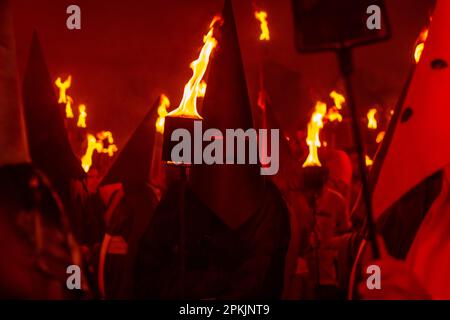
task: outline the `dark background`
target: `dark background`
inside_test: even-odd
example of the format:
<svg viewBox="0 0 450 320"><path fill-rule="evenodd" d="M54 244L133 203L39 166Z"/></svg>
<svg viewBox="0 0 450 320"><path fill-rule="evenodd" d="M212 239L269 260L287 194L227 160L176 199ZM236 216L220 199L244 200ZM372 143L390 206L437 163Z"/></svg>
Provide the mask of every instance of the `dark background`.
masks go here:
<svg viewBox="0 0 450 320"><path fill-rule="evenodd" d="M88 127L94 132L105 129L112 130L116 137L120 148L161 93L167 93L173 105L178 105L185 85L191 75L190 62L196 59L209 23L213 16L221 11L223 0L174 0L122 1L88 0L67 1L61 0L13 0L20 76L23 74L33 29L39 33L52 77L72 73L74 82L70 93L76 104L86 103L88 108ZM326 98L331 90L342 88L335 57L331 54L300 55L295 51L290 0L260 0L255 3L268 12L272 39L265 50L267 87L281 126L289 132L305 127L315 100ZM355 60L357 71L355 75L358 102L362 115L371 104L378 104L388 109L393 107L406 79L411 63L415 40L426 22L433 0L386 0L394 36L389 42L356 50ZM259 25L249 10L250 0L235 0L235 11L241 44L246 67L251 98L255 102L258 59L261 53L259 45ZM72 4L80 5L82 12L82 31L69 31L66 27L66 8Z"/></svg>

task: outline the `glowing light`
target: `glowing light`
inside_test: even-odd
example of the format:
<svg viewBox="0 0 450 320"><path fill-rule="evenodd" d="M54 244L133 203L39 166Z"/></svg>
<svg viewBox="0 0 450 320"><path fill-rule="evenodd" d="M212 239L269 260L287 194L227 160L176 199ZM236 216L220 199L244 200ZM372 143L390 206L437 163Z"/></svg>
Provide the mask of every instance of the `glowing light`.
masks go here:
<svg viewBox="0 0 450 320"><path fill-rule="evenodd" d="M109 131L103 131L97 134L98 143L101 143L101 153L106 154L110 157L113 157L114 155L118 150L117 146L115 144L113 136L111 132ZM108 141L108 146L106 149L104 146L104 141Z"/></svg>
<svg viewBox="0 0 450 320"><path fill-rule="evenodd" d="M375 116L377 113L377 109L373 108L369 110L367 114L368 124L368 129L376 130L378 128L378 124L376 119Z"/></svg>
<svg viewBox="0 0 450 320"><path fill-rule="evenodd" d="M70 96L67 95L67 99L65 111L67 120L68 119L73 119L74 117L73 111L72 109L72 105L74 101L73 100Z"/></svg>
<svg viewBox="0 0 450 320"><path fill-rule="evenodd" d="M367 154L365 157L365 163L367 167L371 167L373 165L373 161Z"/></svg>
<svg viewBox="0 0 450 320"><path fill-rule="evenodd" d="M77 125L79 128L85 128L87 127L86 123L87 115L86 109L86 105L82 104L80 105L79 106L79 116L78 120Z"/></svg>
<svg viewBox="0 0 450 320"><path fill-rule="evenodd" d="M386 133L385 131L381 131L377 136L376 139L376 143L380 144L384 139Z"/></svg>
<svg viewBox="0 0 450 320"><path fill-rule="evenodd" d="M207 84L205 80L202 80L200 83L198 90L198 98L204 98L206 94Z"/></svg>
<svg viewBox="0 0 450 320"><path fill-rule="evenodd" d="M303 167L318 166L322 166L319 159L318 154L318 150L321 146L320 135L320 131L324 125L323 120L326 114L327 110L327 105L320 101L316 103L315 110L311 117L307 130L307 137L306 141L309 148L309 154L303 166Z"/></svg>
<svg viewBox="0 0 450 320"><path fill-rule="evenodd" d="M96 137L90 134L87 135L87 140L88 146L85 155L83 156L81 160L83 169L86 173L89 172L90 169L92 165L92 158L95 151L96 151L100 153L101 152L103 147L102 143L97 142L97 141Z"/></svg>
<svg viewBox="0 0 450 320"><path fill-rule="evenodd" d="M164 133L165 119L165 118L168 114L167 109L168 109L170 105L170 101L167 96L163 94L160 98L160 103L158 109L158 118L156 122L156 128L157 132L162 134Z"/></svg>
<svg viewBox="0 0 450 320"><path fill-rule="evenodd" d="M202 119L197 110L197 99L200 91L199 88L208 66L212 52L217 45L217 41L214 37L214 30L216 23L223 21L219 16L215 16L211 23L209 32L205 35L203 40L204 44L197 60L193 61L190 66L193 72L193 74L191 78L184 88L184 92L182 100L178 108L167 115L167 116Z"/></svg>
<svg viewBox="0 0 450 320"><path fill-rule="evenodd" d="M259 39L261 41L269 41L270 39L270 32L269 30L267 18L268 16L267 12L263 11L258 11L256 12L255 13L255 18L260 22L261 32Z"/></svg>
<svg viewBox="0 0 450 320"><path fill-rule="evenodd" d="M414 59L417 65L418 62L419 63L423 52L425 48L425 44L428 37L429 31L428 29L424 29L420 34L416 43L416 47L414 53Z"/></svg>
<svg viewBox="0 0 450 320"><path fill-rule="evenodd" d="M66 104L67 102L67 91L71 86L72 78L73 77L69 75L67 79L63 82L61 78L59 76L55 82L55 84L59 89L59 98L58 103L61 104Z"/></svg>

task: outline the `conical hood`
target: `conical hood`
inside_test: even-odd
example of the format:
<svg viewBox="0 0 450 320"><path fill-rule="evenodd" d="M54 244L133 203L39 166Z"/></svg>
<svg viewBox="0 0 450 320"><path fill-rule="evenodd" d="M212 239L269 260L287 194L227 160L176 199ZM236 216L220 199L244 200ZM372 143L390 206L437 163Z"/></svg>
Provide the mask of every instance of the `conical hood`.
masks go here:
<svg viewBox="0 0 450 320"><path fill-rule="evenodd" d="M447 18L450 14L450 1L438 0L430 30L429 38L426 43L424 52L413 77L388 149L373 193L373 202L375 219L379 216L405 193L424 179L446 166L450 163L450 127L448 123L450 116L450 110L448 106L450 99L450 45L448 38L450 31L450 22Z"/></svg>
<svg viewBox="0 0 450 320"><path fill-rule="evenodd" d="M155 134L155 125L157 118L157 110L160 100L158 98L141 123L132 135L125 146L120 153L101 183L102 186L118 183L129 184L144 183L149 181Z"/></svg>
<svg viewBox="0 0 450 320"><path fill-rule="evenodd" d="M63 111L57 101L51 78L45 62L38 36L34 33L27 67L25 72L23 89L25 116L31 159L34 164L48 176L57 189L63 188L66 192L71 179L81 179L84 175L80 162L75 156L70 144L64 122Z"/></svg>
<svg viewBox="0 0 450 320"><path fill-rule="evenodd" d="M14 39L13 35L11 14L9 6L9 1L1 0L0 3L0 146L1 150L0 157L0 166L14 164L26 163L29 162L28 149L26 141L26 136L23 118L21 103L18 92L17 71L16 67Z"/></svg>
<svg viewBox="0 0 450 320"><path fill-rule="evenodd" d="M228 129L241 129L246 130L253 127L252 114L248 95L246 82L231 1L226 0L223 12L223 25L221 29L221 34L218 39L218 48L211 62L208 86L203 106L202 115L204 119L203 129L214 128L218 129L223 133ZM231 228L236 229L246 221L258 210L263 190L264 181L260 175L260 169L258 165L216 165L195 166L191 169L190 184L195 194Z"/></svg>

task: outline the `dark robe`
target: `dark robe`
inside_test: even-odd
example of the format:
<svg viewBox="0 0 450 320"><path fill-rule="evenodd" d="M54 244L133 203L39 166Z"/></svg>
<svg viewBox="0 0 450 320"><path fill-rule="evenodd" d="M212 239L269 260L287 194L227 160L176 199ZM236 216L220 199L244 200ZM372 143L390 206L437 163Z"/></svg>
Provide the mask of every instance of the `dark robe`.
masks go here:
<svg viewBox="0 0 450 320"><path fill-rule="evenodd" d="M236 230L229 228L210 210L202 204L189 188L185 188L185 213L186 271L183 297L189 299L277 299L281 297L283 288L285 260L288 248L290 236L289 213L281 196L276 188L268 184L259 210L252 215L250 219ZM171 186L156 210L154 217L142 240L139 248L135 283L138 297L144 299L172 299L180 297L178 286L178 214L180 206L180 183Z"/></svg>
<svg viewBox="0 0 450 320"><path fill-rule="evenodd" d="M113 248L118 246L117 242L110 244L105 265L105 290L107 299L131 299L135 298L135 293L133 289L134 274L138 245L151 220L158 202L155 192L148 186L144 184L125 186L124 194L118 206L114 210L107 228L106 233L116 238L124 238L123 248Z"/></svg>

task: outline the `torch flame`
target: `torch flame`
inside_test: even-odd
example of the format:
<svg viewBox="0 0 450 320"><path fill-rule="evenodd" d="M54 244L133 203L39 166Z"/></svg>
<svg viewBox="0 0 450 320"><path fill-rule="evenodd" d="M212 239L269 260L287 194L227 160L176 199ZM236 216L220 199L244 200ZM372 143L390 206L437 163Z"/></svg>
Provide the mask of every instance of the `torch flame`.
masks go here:
<svg viewBox="0 0 450 320"><path fill-rule="evenodd" d="M198 98L204 98L206 94L207 84L205 80L202 80L199 86L198 91L199 89L198 94Z"/></svg>
<svg viewBox="0 0 450 320"><path fill-rule="evenodd" d="M376 130L378 128L378 124L376 119L375 116L377 112L377 109L373 108L369 110L367 114L368 124L368 129Z"/></svg>
<svg viewBox="0 0 450 320"><path fill-rule="evenodd" d="M414 54L414 57L416 64L419 63L420 60L425 47L425 43L428 37L429 31L428 29L424 29L420 34L418 39Z"/></svg>
<svg viewBox="0 0 450 320"><path fill-rule="evenodd" d="M373 161L367 154L365 157L365 162L367 167L371 167L373 165Z"/></svg>
<svg viewBox="0 0 450 320"><path fill-rule="evenodd" d="M56 81L55 80L55 85L59 88L60 92L59 95L59 99L58 103L61 104L66 104L67 102L67 95L66 93L69 88L70 88L72 80L72 76L69 75L67 79L63 82L61 78L62 77L58 77Z"/></svg>
<svg viewBox="0 0 450 320"><path fill-rule="evenodd" d="M309 154L303 167L317 166L321 167L322 166L319 160L318 153L318 148L321 147L320 136L320 131L324 125L323 120L326 114L327 110L327 105L320 101L316 103L315 110L308 125L308 130L307 137L306 141L309 148Z"/></svg>
<svg viewBox="0 0 450 320"><path fill-rule="evenodd" d="M207 35L205 35L203 40L204 44L197 60L193 61L190 66L193 72L193 75L185 87L183 97L179 107L175 110L168 114L168 116L202 119L197 110L197 100L199 92L200 83L204 76L209 63L210 57L213 50L217 45L217 41L214 37L214 28L217 22L221 22L222 20L220 16L215 16L210 25L210 29Z"/></svg>
<svg viewBox="0 0 450 320"><path fill-rule="evenodd" d="M158 133L163 134L164 134L165 118L168 114L167 110L170 105L170 101L167 96L163 94L160 98L160 103L158 109L158 116L159 116L156 122L156 129Z"/></svg>
<svg viewBox="0 0 450 320"><path fill-rule="evenodd" d="M341 94L335 91L332 91L330 94L330 99L331 97L334 101L335 106L338 110L342 110L343 105L346 101L345 97Z"/></svg>
<svg viewBox="0 0 450 320"><path fill-rule="evenodd" d="M84 128L88 127L86 125L87 114L86 109L86 105L82 104L80 105L79 106L79 116L77 126L80 128Z"/></svg>
<svg viewBox="0 0 450 320"><path fill-rule="evenodd" d="M87 138L88 146L85 154L82 158L81 160L83 169L87 173L90 169L92 165L92 160L93 154L95 151L100 152L98 153L102 152L103 145L102 143L97 141L96 137L88 133Z"/></svg>
<svg viewBox="0 0 450 320"><path fill-rule="evenodd" d="M67 95L67 99L65 111L67 120L68 119L73 119L74 117L73 111L72 109L72 105L74 101L73 100L70 96Z"/></svg>
<svg viewBox="0 0 450 320"><path fill-rule="evenodd" d="M103 131L97 134L97 136L98 142L101 143L101 151L98 151L104 154L108 154L110 158L111 157L115 156L114 155L118 150L117 146L115 145L113 136L111 132L109 131ZM108 141L108 148L104 147L104 140Z"/></svg>
<svg viewBox="0 0 450 320"><path fill-rule="evenodd" d="M381 131L377 136L376 139L376 143L379 144L383 141L386 133L385 131Z"/></svg>
<svg viewBox="0 0 450 320"><path fill-rule="evenodd" d="M263 11L256 11L255 14L255 18L260 22L261 32L259 39L261 41L269 41L270 39L270 32L269 30L267 18L268 16L267 12Z"/></svg>

